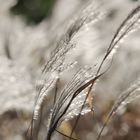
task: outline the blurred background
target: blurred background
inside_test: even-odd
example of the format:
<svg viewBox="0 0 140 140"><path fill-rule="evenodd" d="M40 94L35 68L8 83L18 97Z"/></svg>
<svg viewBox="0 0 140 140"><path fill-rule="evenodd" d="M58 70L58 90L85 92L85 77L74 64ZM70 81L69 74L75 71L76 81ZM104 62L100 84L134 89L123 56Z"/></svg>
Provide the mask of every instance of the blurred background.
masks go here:
<svg viewBox="0 0 140 140"><path fill-rule="evenodd" d="M39 23L46 18L49 18L51 16L53 8L55 4L56 0L33 0L27 1L29 0L19 0L15 5L10 8L12 9L10 9L13 14L19 15L24 17L28 23L37 24Z"/></svg>
<svg viewBox="0 0 140 140"><path fill-rule="evenodd" d="M46 63L59 38L64 32L69 23L86 4L90 0L0 0L0 107L0 140L27 140L26 133L30 123L36 97L38 92L37 87L41 85L36 83L40 76L42 66ZM112 65L110 69L96 85L94 100L94 119L90 113L89 113L81 117L74 133L75 137L82 140L94 140L104 121L106 116L113 104L117 96L140 76L140 43L139 39L140 35L140 31L138 31L129 36L121 45L116 54ZM78 35L75 40L76 40L77 47L75 52L70 54L68 60L71 59L77 60L80 66L96 64L103 55L111 40L113 35L120 24L130 11L140 4L138 0L100 0L101 6L107 10L106 16L100 21L96 25L92 26L87 30L83 29ZM113 118L104 131L102 138L104 140L140 140L140 104L139 99L136 100L119 111ZM65 124L60 129L64 134L69 134L74 124L74 119ZM72 73L66 73L61 83L61 87L72 78ZM68 138L56 133L53 139L64 140Z"/></svg>

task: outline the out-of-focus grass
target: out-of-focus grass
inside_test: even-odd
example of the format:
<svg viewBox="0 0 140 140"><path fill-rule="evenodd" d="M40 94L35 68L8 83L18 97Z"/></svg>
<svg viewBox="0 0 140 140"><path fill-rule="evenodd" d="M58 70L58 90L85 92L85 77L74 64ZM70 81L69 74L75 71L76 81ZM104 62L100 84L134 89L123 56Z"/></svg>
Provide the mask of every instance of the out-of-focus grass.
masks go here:
<svg viewBox="0 0 140 140"><path fill-rule="evenodd" d="M49 18L52 12L52 10L56 0L18 0L17 4L11 8L12 13L16 14L17 15L21 15L26 19L28 23L34 23L36 24L40 22L45 18Z"/></svg>

